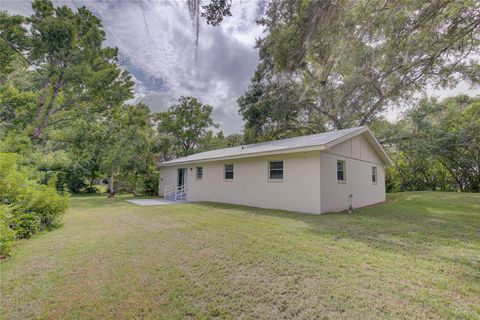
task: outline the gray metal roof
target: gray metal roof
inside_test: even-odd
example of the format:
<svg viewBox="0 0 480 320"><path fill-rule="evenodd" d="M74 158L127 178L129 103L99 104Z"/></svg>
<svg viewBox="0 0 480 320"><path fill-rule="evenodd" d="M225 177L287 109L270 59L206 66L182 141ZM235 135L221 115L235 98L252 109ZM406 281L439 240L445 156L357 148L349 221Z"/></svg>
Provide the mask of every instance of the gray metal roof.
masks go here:
<svg viewBox="0 0 480 320"><path fill-rule="evenodd" d="M295 152L296 148L299 152L306 148L314 147L320 150L324 147L333 143L339 140L343 141L343 138L347 138L352 135L368 132L371 136L369 140L377 144L375 147L385 161L386 163L390 162L387 156L370 131L366 126L326 132L317 134L266 142L240 146L236 147L214 150L195 154L161 163L160 165L164 166L196 162L207 161L245 157L267 154L272 153L277 153L283 151Z"/></svg>

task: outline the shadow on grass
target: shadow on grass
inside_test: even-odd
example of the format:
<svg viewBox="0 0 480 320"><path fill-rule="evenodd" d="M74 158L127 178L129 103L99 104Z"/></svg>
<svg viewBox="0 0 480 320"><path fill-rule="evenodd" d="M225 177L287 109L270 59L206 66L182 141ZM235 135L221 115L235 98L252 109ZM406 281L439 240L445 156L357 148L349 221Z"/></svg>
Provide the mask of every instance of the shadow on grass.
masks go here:
<svg viewBox="0 0 480 320"><path fill-rule="evenodd" d="M478 249L480 245L480 195L463 195L443 193L418 193L410 193L389 195L389 201L378 205L357 209L352 215L345 212L317 215L220 203L202 202L187 204L170 208L162 207L167 214L185 212L195 207L200 208L199 212L219 211L219 214L226 214L241 218L256 215L268 218L273 224L280 223L288 228L282 230L289 237L296 237L302 234L316 241L322 241L319 237L332 241L341 241L361 243L370 248L388 253L400 254L426 260L438 260L460 267L457 276L474 281L479 281L478 267L480 260ZM89 210L110 206L114 208L127 207L135 211L152 210L146 207L142 209L124 201L133 197L129 195L120 195L108 200L105 194L100 195L78 196L72 197L72 207L78 205ZM254 225L258 220L253 219L246 222ZM295 228L289 229L288 223L295 224Z"/></svg>
<svg viewBox="0 0 480 320"><path fill-rule="evenodd" d="M378 205L357 209L351 215L345 212L320 215L316 215L219 203L202 202L195 204L210 209L235 210L280 219L289 219L303 222L308 225L311 234L330 238L334 240L348 239L363 243L370 247L390 252L397 252L408 255L427 255L440 246L451 247L461 246L466 247L480 245L480 210L477 209L476 200L480 201L480 195L472 195L471 201L461 202L465 198L456 194L434 193L418 193L397 194L390 198L395 200Z"/></svg>

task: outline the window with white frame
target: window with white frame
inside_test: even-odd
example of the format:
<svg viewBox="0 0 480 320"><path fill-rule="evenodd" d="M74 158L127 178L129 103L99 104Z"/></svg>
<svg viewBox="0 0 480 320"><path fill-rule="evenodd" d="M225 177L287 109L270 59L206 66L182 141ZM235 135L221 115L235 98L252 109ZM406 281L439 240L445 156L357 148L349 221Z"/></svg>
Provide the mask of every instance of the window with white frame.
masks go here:
<svg viewBox="0 0 480 320"><path fill-rule="evenodd" d="M341 182L345 182L346 180L346 162L343 160L337 160L337 181Z"/></svg>
<svg viewBox="0 0 480 320"><path fill-rule="evenodd" d="M196 178L198 179L202 179L203 177L203 167L196 167Z"/></svg>
<svg viewBox="0 0 480 320"><path fill-rule="evenodd" d="M232 164L226 164L224 167L224 179L227 180L233 180L234 176L234 165Z"/></svg>
<svg viewBox="0 0 480 320"><path fill-rule="evenodd" d="M377 182L377 167L373 166L372 167L372 183L376 184Z"/></svg>
<svg viewBox="0 0 480 320"><path fill-rule="evenodd" d="M269 161L269 179L272 180L283 180L283 172L284 170L283 161L279 160L281 161Z"/></svg>

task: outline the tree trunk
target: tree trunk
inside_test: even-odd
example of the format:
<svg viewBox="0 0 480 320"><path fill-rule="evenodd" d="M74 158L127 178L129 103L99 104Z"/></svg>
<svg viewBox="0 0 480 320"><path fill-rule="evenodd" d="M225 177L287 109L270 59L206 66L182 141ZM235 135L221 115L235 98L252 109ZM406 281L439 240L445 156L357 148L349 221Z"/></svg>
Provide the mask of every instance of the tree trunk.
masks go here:
<svg viewBox="0 0 480 320"><path fill-rule="evenodd" d="M46 98L48 94L50 83L49 78L50 76L45 80L42 93L40 94L37 109L37 113L36 122L41 124L43 121ZM31 140L37 139L39 135L39 131L37 126L31 138Z"/></svg>
<svg viewBox="0 0 480 320"><path fill-rule="evenodd" d="M45 97L48 93L49 86L51 83L49 79L50 75L47 79L44 86L44 93L40 96L39 101L37 112L37 122L38 124L31 138L32 141L40 138L40 136L48 124L48 120L50 116L56 112L53 108L55 108L55 103L60 91L65 84L63 81L64 69L62 69L59 76L57 81L53 85L53 94L47 106L45 104ZM45 108L48 111L44 112Z"/></svg>
<svg viewBox="0 0 480 320"><path fill-rule="evenodd" d="M299 48L294 52L287 64L287 67L291 70L296 69L302 62L306 54L307 50L311 43L312 37L323 29L328 27L328 19L331 18L332 11L334 7L331 0L324 0L322 1L314 1L312 6L309 8L310 14L305 22L306 29L298 35L301 44Z"/></svg>
<svg viewBox="0 0 480 320"><path fill-rule="evenodd" d="M115 193L114 186L114 175L112 172L111 176L108 177L108 184L107 188L108 196L109 199L114 197Z"/></svg>
<svg viewBox="0 0 480 320"><path fill-rule="evenodd" d="M131 187L130 193L131 192L133 196L137 197L141 195L138 193L136 189L138 178L138 172L135 172L133 185Z"/></svg>
<svg viewBox="0 0 480 320"><path fill-rule="evenodd" d="M37 120L41 119L42 118L45 104L45 100L46 96L48 93L50 82L48 77L44 82L43 91L39 98L37 112Z"/></svg>
<svg viewBox="0 0 480 320"><path fill-rule="evenodd" d="M55 85L52 98L49 104L50 108L42 118L41 117L40 123L35 130L33 136L32 134L31 140L39 139L43 131L47 126L48 125L49 117L57 111L59 109L55 110L54 108L54 104L59 93L60 89L56 86Z"/></svg>
<svg viewBox="0 0 480 320"><path fill-rule="evenodd" d="M93 185L94 179L95 178L94 171L91 175L91 177L89 185L89 190L92 190L93 189Z"/></svg>

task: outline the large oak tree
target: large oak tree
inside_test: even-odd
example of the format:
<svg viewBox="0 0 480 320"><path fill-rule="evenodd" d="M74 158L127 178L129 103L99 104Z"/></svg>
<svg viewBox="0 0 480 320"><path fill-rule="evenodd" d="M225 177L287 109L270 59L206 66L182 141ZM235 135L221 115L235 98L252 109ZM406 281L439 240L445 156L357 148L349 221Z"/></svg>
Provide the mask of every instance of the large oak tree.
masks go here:
<svg viewBox="0 0 480 320"><path fill-rule="evenodd" d="M283 0L270 2L266 15L260 22L266 29L267 35L258 42L261 60L254 81L245 96L251 96L261 83L264 87L271 87L286 77L300 89L295 107L302 104L313 106L317 114L327 120L329 126L339 129L352 126L369 124L388 107L408 103L416 93L430 86L450 87L462 80L478 86L480 65L474 60L480 49L480 2L467 0L424 0L414 1L360 0L323 0L313 1ZM268 91L263 95L258 96L258 100L240 104L242 114L250 126L249 110L272 98ZM272 110L271 118L275 116L276 110Z"/></svg>

